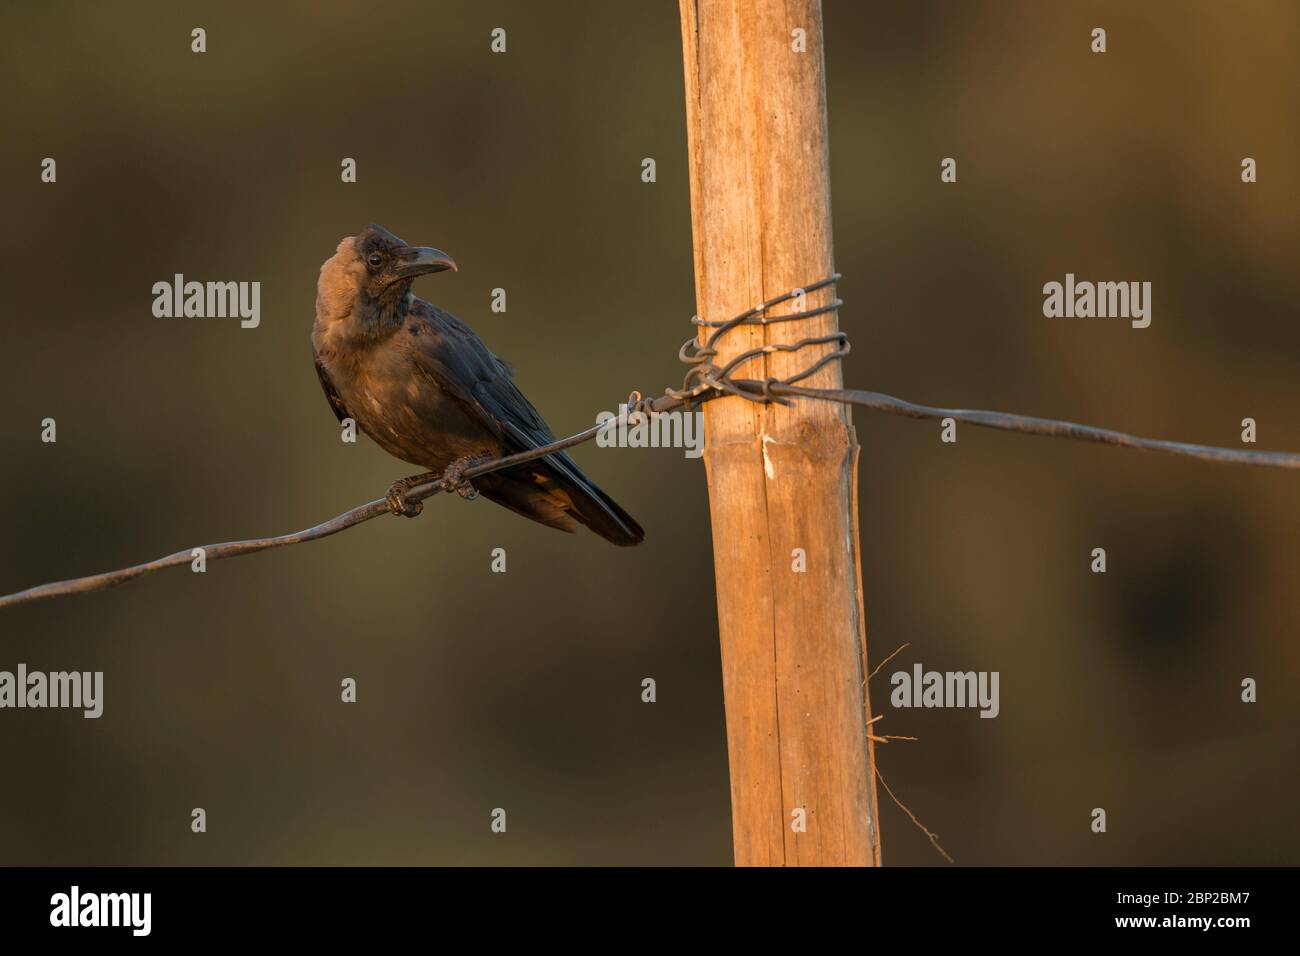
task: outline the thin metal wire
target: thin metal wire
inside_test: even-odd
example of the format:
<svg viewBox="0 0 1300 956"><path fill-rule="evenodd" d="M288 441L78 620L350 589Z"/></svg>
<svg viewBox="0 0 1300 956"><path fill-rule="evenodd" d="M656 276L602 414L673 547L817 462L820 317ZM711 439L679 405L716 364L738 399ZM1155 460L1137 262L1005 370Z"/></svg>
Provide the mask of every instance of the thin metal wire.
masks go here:
<svg viewBox="0 0 1300 956"><path fill-rule="evenodd" d="M732 394L752 402L790 404L793 396L850 404L913 418L950 419L982 427L1163 452L1211 462L1300 470L1300 454L1227 448L1139 437L1122 432L1060 420L988 411L925 406L881 393L854 389L821 389L797 385L833 361L841 361L851 350L846 333L837 332L787 343L773 343L743 351L720 368L713 360L718 354L717 342L729 331L743 325L762 325L813 317L843 305L837 296L831 304L807 311L769 316L765 310L799 296L835 284L841 277L840 273L770 299L725 321L706 321L694 316L694 325L716 329L701 347L695 339L688 340L678 352L682 362L691 365L681 389L668 389L664 394L691 403ZM783 378L736 378L731 374L746 362L774 351L795 352L807 347L834 343L837 347L797 373Z"/></svg>
<svg viewBox="0 0 1300 956"><path fill-rule="evenodd" d="M624 412L617 418L540 447L481 463L462 472L465 480L535 459L592 440L603 430L647 416L731 395L753 402L791 404L790 398L800 397L851 404L913 418L954 420L988 428L1164 452L1206 461L1300 470L1300 454L1234 449L1144 438L1117 431L1058 420L988 411L925 406L881 393L851 389L819 389L797 384L851 351L847 335L841 331L788 343L773 343L744 351L719 367L715 362L721 337L741 325L766 325L809 318L835 310L843 304L839 298L812 310L768 316L767 309L834 284L841 276L837 273L816 283L784 293L724 321L706 321L697 316L691 320L696 326L714 329L702 346L693 337L681 346L679 359L691 366L680 389L668 389L658 398L644 398L638 391L629 395ZM391 512L381 497L305 530L285 535L202 546L208 562L321 539ZM109 588L152 572L191 563L194 549L185 549L154 561L96 575L45 584L0 597L0 609L44 599ZM795 352L813 345L836 345L806 368L783 379L733 378L732 373L746 362L772 352ZM410 501L421 501L443 490L443 479L412 488L405 496Z"/></svg>
<svg viewBox="0 0 1300 956"><path fill-rule="evenodd" d="M776 351L794 352L810 345L836 343L838 348L827 354L814 366L786 380L779 380L781 384L790 385L812 374L830 362L842 359L850 351L847 334L840 332L790 343L769 344L742 352L721 368L712 361L718 354L717 343L727 333L741 325L765 325L809 318L837 310L844 303L839 298L814 309L778 315L767 315L767 309L834 284L842 277L836 274L806 286L796 288L767 300L727 320L710 322L697 315L691 318L694 325L715 329L701 346L696 338L688 339L679 350L679 360L693 367L686 373L681 389L667 389L665 394L690 404L712 391L757 401L792 404L789 400L775 395L765 386L758 397L738 387L730 374L739 366L755 358Z"/></svg>

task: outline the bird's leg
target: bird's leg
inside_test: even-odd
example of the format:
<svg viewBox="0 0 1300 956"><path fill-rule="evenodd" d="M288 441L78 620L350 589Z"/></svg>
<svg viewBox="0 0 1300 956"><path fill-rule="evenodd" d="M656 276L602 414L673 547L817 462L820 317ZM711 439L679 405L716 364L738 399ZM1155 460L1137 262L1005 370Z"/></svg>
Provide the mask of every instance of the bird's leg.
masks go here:
<svg viewBox="0 0 1300 956"><path fill-rule="evenodd" d="M428 472L400 479L392 483L386 493L385 500L391 513L413 518L422 512L423 504L419 501L408 501L404 495L414 487L430 482L441 477L441 473L435 472Z"/></svg>
<svg viewBox="0 0 1300 956"><path fill-rule="evenodd" d="M404 495L413 488L426 483L436 482L442 491L449 493L454 492L467 500L472 500L479 495L471 482L463 477L465 470L490 459L483 457L466 456L455 461L444 472L427 472L402 478L392 483L385 495L385 500L392 514L414 517L422 513L423 503L419 501L408 501Z"/></svg>
<svg viewBox="0 0 1300 956"><path fill-rule="evenodd" d="M477 464L490 460L484 457L477 457L467 456L456 460L446 469L438 483L442 490L449 493L453 491L466 500L472 500L478 497L478 493L471 482L464 478L464 472Z"/></svg>

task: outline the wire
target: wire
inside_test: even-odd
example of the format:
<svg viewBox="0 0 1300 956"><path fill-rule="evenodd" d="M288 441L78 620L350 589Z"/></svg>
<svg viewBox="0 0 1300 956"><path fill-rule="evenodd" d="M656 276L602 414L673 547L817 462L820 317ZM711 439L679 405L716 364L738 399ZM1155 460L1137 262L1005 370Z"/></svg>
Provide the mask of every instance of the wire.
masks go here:
<svg viewBox="0 0 1300 956"><path fill-rule="evenodd" d="M650 400L633 391L620 417L548 444L463 469L464 480L527 462L587 442L602 432L635 419L730 396L760 403L790 404L795 397L843 403L916 419L946 419L1001 430L1161 452L1211 462L1300 470L1300 454L1234 449L1140 437L1114 430L1053 419L989 411L932 407L870 390L810 388L796 384L832 362L841 360L851 351L847 336L843 331L787 343L769 344L742 352L720 367L715 363L718 342L725 334L743 325L764 325L807 318L832 311L843 304L838 298L815 309L771 316L767 310L803 295L832 285L841 277L838 273L816 283L777 296L722 322L692 318L695 325L713 330L702 345L694 337L683 344L678 357L691 366L680 389L666 389L664 395ZM311 527L291 534L200 546L205 561L215 561L318 540L391 512L384 498L377 498ZM99 574L49 583L0 597L0 608L74 594L110 588L159 570L191 563L198 557L199 548L191 548L145 563ZM793 352L813 345L835 345L808 367L784 379L737 379L731 374L747 361L776 351ZM414 487L405 493L406 500L419 503L445 489L446 478Z"/></svg>

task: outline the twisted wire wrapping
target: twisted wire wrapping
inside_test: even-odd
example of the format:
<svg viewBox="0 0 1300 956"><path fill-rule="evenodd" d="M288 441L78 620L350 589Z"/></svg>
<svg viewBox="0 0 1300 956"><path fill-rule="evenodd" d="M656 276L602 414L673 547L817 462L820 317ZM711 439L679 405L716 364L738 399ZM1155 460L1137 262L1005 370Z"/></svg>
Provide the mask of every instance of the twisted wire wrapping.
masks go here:
<svg viewBox="0 0 1300 956"><path fill-rule="evenodd" d="M768 310L787 301L832 285L842 277L835 272L829 277L771 298L727 320L713 322L694 315L691 320L696 326L714 329L702 346L695 336L685 341L678 351L679 360L690 366L679 389L665 389L665 395L683 402L688 409L708 393L733 395L753 402L791 405L791 401L779 393L814 374L831 362L842 360L852 350L847 334L840 330L823 336L806 337L791 343L772 343L742 351L721 367L712 360L717 357L719 340L733 329L743 325L766 325L809 318L837 310L844 302L837 296L828 304L804 311L768 316ZM785 378L735 379L731 374L741 365L760 356L777 352L796 352L810 345L836 345L807 368ZM638 396L636 411L645 411L647 403ZM634 407L629 397L629 409Z"/></svg>

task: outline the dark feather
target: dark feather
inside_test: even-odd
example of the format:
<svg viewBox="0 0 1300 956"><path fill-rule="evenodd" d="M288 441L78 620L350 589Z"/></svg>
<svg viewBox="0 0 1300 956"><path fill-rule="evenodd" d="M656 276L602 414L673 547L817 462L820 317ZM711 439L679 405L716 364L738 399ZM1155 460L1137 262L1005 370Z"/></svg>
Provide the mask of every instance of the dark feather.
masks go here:
<svg viewBox="0 0 1300 956"><path fill-rule="evenodd" d="M511 454L555 442L555 437L532 403L514 385L510 366L492 354L474 332L449 313L416 298L409 313L428 322L434 334L417 336L414 354L418 367L495 435ZM645 534L636 521L586 477L569 455L561 452L495 474L496 481L478 480L484 495L544 523L562 528L554 509L567 502L571 516L614 543L627 546L641 542ZM522 511L533 501L532 511Z"/></svg>
<svg viewBox="0 0 1300 956"><path fill-rule="evenodd" d="M349 413L342 399L334 385L327 369L318 355L315 359L315 367L321 384L330 405L340 422L352 417Z"/></svg>

